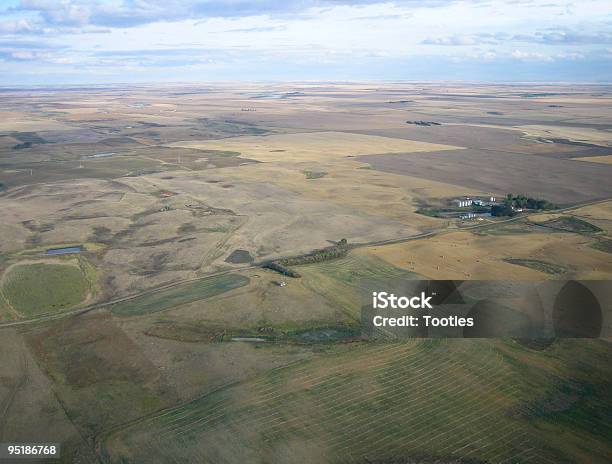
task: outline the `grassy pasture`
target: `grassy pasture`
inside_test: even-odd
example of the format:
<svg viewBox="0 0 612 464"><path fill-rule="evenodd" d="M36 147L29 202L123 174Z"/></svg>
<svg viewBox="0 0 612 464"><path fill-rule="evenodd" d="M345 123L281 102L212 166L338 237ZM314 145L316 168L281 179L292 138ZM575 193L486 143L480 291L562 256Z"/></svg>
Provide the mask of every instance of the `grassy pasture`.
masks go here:
<svg viewBox="0 0 612 464"><path fill-rule="evenodd" d="M159 161L132 156L106 158L82 160L32 163L21 163L15 169L7 171L0 171L0 182L4 183L7 188L23 185L46 182L53 182L84 178L103 179L112 179L129 175L141 175L150 173L181 169L179 166L163 163Z"/></svg>
<svg viewBox="0 0 612 464"><path fill-rule="evenodd" d="M507 258L503 260L509 263L518 265L533 269L552 275L556 275L565 273L568 270L562 266L557 265L539 260L531 259Z"/></svg>
<svg viewBox="0 0 612 464"><path fill-rule="evenodd" d="M132 316L150 314L184 304L212 297L236 288L241 287L249 283L249 277L236 274L227 274L199 281L193 282L157 292L113 305L111 309L114 314L125 316Z"/></svg>
<svg viewBox="0 0 612 464"><path fill-rule="evenodd" d="M360 337L360 332L358 328L347 325L340 325L320 324L315 321L306 328L296 324L274 325L259 328L251 327L233 327L201 321L195 321L191 323L178 323L170 321L159 321L144 332L148 336L177 341L195 343L211 343L232 341L233 339L250 338L256 341L297 344L312 344L342 342L352 340Z"/></svg>
<svg viewBox="0 0 612 464"><path fill-rule="evenodd" d="M212 158L221 157L237 157L241 155L241 153L239 152L234 151L216 150L199 150L202 154Z"/></svg>
<svg viewBox="0 0 612 464"><path fill-rule="evenodd" d="M605 342L568 340L556 344L544 351L529 350L513 342L486 340L422 340L413 342L357 345L352 350L283 369L275 369L252 380L217 391L108 436L102 450L109 462L202 462L207 463L248 462L285 463L311 462L326 463L407 462L420 457L420 462L509 462L542 463L552 459L557 463L589 462L605 463L612 449L609 438L612 427L605 418L611 407L608 391L610 384L609 348Z"/></svg>
<svg viewBox="0 0 612 464"><path fill-rule="evenodd" d="M377 257L363 253L353 252L345 257L329 261L294 267L303 277L306 288L324 297L334 306L340 308L350 317L357 320L364 300L364 295L373 289L387 288L393 281L421 278L416 274L399 268Z"/></svg>
<svg viewBox="0 0 612 464"><path fill-rule="evenodd" d="M262 135L268 133L268 129L258 127L253 124L228 119L222 120L214 120L207 118L198 118L197 120L198 124L202 126L214 136L221 137L248 135Z"/></svg>
<svg viewBox="0 0 612 464"><path fill-rule="evenodd" d="M18 313L25 317L31 317L41 314L58 311L69 308L81 302L86 296L90 288L90 282L80 266L69 264L35 263L33 264L19 264L11 267L3 277L2 290L5 298Z"/></svg>
<svg viewBox="0 0 612 464"><path fill-rule="evenodd" d="M605 239L601 239L591 244L591 247L597 250L602 251L608 253L612 253L612 240Z"/></svg>
<svg viewBox="0 0 612 464"><path fill-rule="evenodd" d="M110 427L154 411L176 400L173 390L164 384L155 365L145 357L141 350L121 329L108 312L101 311L78 318L66 319L38 327L25 333L28 345L44 372L53 383L55 392L60 398L71 419L88 438Z"/></svg>
<svg viewBox="0 0 612 464"><path fill-rule="evenodd" d="M592 233L601 232L602 229L584 220L571 216L563 216L543 223L541 224L550 228L569 232L582 233Z"/></svg>

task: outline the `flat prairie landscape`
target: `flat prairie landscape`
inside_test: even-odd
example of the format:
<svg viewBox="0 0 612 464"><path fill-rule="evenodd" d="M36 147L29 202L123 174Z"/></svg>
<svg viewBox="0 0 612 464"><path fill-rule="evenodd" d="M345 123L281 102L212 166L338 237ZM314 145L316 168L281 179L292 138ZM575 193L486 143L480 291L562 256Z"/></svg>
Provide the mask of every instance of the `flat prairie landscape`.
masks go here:
<svg viewBox="0 0 612 464"><path fill-rule="evenodd" d="M499 85L356 82L340 83L161 85L5 89L0 92L0 362L0 442L61 442L63 463L368 463L385 464L608 463L612 454L611 302L604 300L600 333L593 339L370 339L362 333L361 316L372 289L411 280L586 281L585 288L599 297L597 283L612 280L612 87L605 85ZM492 212L510 202L511 212L493 216Z"/></svg>

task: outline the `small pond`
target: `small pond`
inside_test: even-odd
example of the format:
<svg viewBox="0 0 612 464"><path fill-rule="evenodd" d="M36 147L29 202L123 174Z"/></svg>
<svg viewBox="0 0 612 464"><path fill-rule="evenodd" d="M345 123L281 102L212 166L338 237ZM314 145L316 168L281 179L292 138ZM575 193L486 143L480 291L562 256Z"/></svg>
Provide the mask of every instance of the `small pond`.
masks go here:
<svg viewBox="0 0 612 464"><path fill-rule="evenodd" d="M56 248L52 249L48 249L45 254L50 255L70 254L79 253L83 251L83 247L81 246L74 246L72 247Z"/></svg>

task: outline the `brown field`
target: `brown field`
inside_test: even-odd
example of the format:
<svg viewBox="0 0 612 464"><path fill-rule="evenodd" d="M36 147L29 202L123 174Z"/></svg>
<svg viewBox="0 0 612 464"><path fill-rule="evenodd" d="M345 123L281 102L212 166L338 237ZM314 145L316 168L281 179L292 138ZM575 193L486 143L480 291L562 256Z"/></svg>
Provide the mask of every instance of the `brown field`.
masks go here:
<svg viewBox="0 0 612 464"><path fill-rule="evenodd" d="M414 154L365 156L358 159L368 163L375 169L387 172L400 173L466 187L474 188L499 194L503 192L513 192L546 199L564 205L609 198L612 194L612 187L609 180L612 176L612 167L593 165L572 160L503 152L493 156L491 151L470 149L453 152L441 152L429 153L427 158ZM582 161L588 158L578 158Z"/></svg>
<svg viewBox="0 0 612 464"><path fill-rule="evenodd" d="M598 156L588 157L590 156L578 158L581 161L591 162L595 163L606 164L612 164L612 155L607 155L603 156Z"/></svg>

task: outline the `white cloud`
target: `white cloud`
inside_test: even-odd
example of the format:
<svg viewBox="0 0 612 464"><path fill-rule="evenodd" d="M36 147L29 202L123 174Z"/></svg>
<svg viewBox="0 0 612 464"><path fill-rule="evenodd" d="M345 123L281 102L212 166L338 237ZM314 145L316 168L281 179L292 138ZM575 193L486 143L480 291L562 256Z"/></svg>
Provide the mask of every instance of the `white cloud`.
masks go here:
<svg viewBox="0 0 612 464"><path fill-rule="evenodd" d="M1 21L0 24L0 34L12 34L33 33L39 30L40 26L35 24L33 21L25 18L19 18L21 19Z"/></svg>
<svg viewBox="0 0 612 464"><path fill-rule="evenodd" d="M510 56L514 59L524 61L539 61L550 62L554 59L550 56L542 53L536 52L528 52L517 50L513 50Z"/></svg>
<svg viewBox="0 0 612 464"><path fill-rule="evenodd" d="M157 70L192 70L215 64L216 69L236 69L236 76L244 76L244 68L256 70L266 66L292 67L311 70L334 68L367 69L367 63L375 63L376 68L393 73L406 61L438 63L441 78L447 63L480 63L483 67L498 60L534 67L551 62L602 59L609 61L609 46L612 41L609 24L604 23L612 12L609 0L583 0L572 5L572 15L567 14L567 1L553 3L548 0L513 1L509 0L444 0L429 2L413 0L344 2L340 0L229 0L129 0L22 0L19 7L0 13L0 40L28 39L22 45L0 48L4 69L10 68L10 62L39 61L42 69L53 67L80 68L83 73L102 68L115 69L117 74L140 69ZM51 44L59 50L40 51L41 44ZM177 79L185 73L176 71Z"/></svg>

